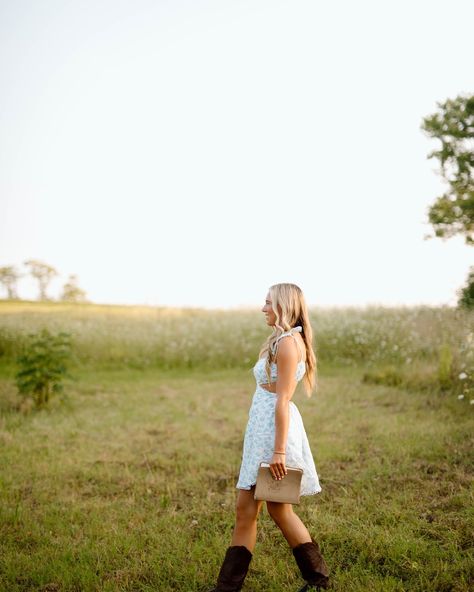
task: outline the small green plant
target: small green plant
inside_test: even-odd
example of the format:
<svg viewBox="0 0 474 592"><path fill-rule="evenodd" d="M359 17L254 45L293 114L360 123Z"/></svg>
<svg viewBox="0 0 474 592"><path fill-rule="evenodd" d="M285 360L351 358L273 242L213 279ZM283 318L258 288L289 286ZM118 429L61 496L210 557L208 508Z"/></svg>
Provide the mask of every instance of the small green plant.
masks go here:
<svg viewBox="0 0 474 592"><path fill-rule="evenodd" d="M385 367L365 372L362 378L362 382L370 384L383 384L396 387L402 385L403 380L402 378L401 371L393 366Z"/></svg>
<svg viewBox="0 0 474 592"><path fill-rule="evenodd" d="M17 359L20 369L16 375L16 382L19 392L23 395L32 398L36 407L40 408L47 405L52 395L63 390L61 381L67 374L67 363L71 357L71 349L70 334L62 331L54 336L48 329L44 328L38 332L28 334L29 340L25 346L24 351Z"/></svg>
<svg viewBox="0 0 474 592"><path fill-rule="evenodd" d="M440 348L439 352L438 369L438 377L439 383L442 389L449 389L452 383L452 367L453 357L452 353L451 348L448 344L444 343Z"/></svg>

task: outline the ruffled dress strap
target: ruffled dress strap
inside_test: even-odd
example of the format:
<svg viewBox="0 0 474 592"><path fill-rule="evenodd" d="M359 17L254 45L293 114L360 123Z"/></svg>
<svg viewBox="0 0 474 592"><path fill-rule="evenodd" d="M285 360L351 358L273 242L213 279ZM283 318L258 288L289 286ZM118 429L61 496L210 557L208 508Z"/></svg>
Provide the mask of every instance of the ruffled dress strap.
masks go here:
<svg viewBox="0 0 474 592"><path fill-rule="evenodd" d="M273 348L273 353L277 352L276 351L279 340L284 337L289 335L294 336L292 335L296 332L302 332L302 327L300 326L296 326L278 336ZM299 351L300 349L297 340L295 340L297 344Z"/></svg>

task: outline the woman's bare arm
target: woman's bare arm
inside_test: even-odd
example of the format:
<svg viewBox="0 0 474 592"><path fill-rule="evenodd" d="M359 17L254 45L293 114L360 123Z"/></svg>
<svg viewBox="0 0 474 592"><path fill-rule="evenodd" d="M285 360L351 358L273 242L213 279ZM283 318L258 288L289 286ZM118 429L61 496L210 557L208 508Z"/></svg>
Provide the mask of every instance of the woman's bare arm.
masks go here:
<svg viewBox="0 0 474 592"><path fill-rule="evenodd" d="M275 446L273 450L284 451L286 446L289 416L289 403L295 391L297 383L295 378L298 361L298 354L293 337L289 336L280 340L278 348L277 363L277 370L276 393L277 401L275 411Z"/></svg>

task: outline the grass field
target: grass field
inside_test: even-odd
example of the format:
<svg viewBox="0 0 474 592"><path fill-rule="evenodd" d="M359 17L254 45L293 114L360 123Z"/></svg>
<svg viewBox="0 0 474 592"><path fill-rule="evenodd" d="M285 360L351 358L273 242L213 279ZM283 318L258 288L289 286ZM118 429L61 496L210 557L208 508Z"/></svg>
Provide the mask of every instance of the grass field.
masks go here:
<svg viewBox="0 0 474 592"><path fill-rule="evenodd" d="M0 589L8 591L201 591L213 585L232 532L243 436L254 385L251 369L265 331L256 313L176 312L162 319L157 311L66 309L30 304L29 311L5 305L0 320L2 361L0 365L1 527ZM460 384L464 390L470 379L472 315L458 318L450 311L375 311L315 316L315 332L321 335L319 391L307 400L300 385L293 399L302 413L323 490L319 495L307 497L295 509L321 546L333 577L334 591L468 591L474 588L472 451L474 406L469 404L470 395L458 400ZM77 357L62 400L53 400L50 409L21 413L14 384L14 353L24 334L43 324L70 329L76 337ZM303 583L288 545L264 507L259 519L257 543L244 591L296 591ZM440 346L450 343L452 384L447 386L440 370ZM371 353L377 338L392 344L394 326L400 335L399 348L383 355ZM165 346L168 337L187 349L188 367L173 363L176 345ZM358 336L361 350L349 355L344 347L336 348L344 336ZM384 383L384 377L392 377L387 368L403 379L394 386ZM213 346L208 320L222 341ZM467 372L468 380L457 381L460 368ZM234 342L240 356L228 358ZM123 358L129 335L128 364ZM400 348L412 361L399 357Z"/></svg>

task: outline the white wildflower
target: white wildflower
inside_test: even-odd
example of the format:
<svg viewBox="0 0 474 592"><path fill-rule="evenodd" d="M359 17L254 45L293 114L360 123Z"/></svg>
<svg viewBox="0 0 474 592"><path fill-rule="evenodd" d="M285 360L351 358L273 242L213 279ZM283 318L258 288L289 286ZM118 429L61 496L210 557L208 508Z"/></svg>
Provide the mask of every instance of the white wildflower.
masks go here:
<svg viewBox="0 0 474 592"><path fill-rule="evenodd" d="M464 394L459 394L461 395L457 395L459 396L457 397L459 400L464 399Z"/></svg>
<svg viewBox="0 0 474 592"><path fill-rule="evenodd" d="M474 404L474 399L471 399L470 402L471 405Z"/></svg>
<svg viewBox="0 0 474 592"><path fill-rule="evenodd" d="M461 380L463 380L467 378L467 374L465 372L461 372L458 377Z"/></svg>

